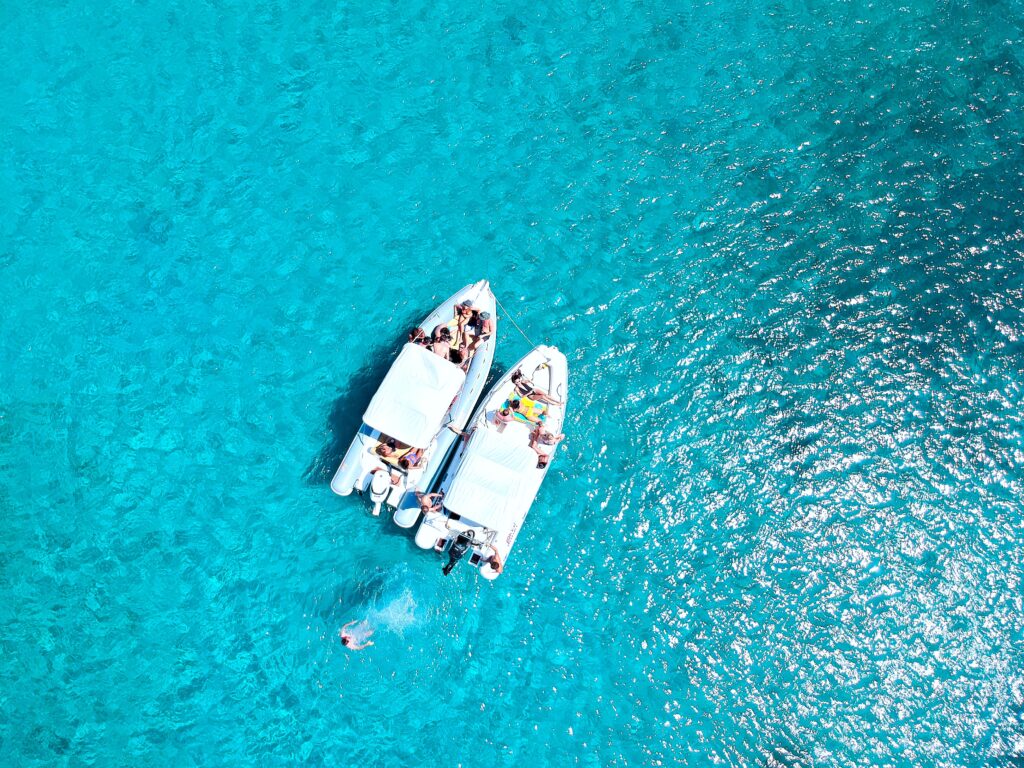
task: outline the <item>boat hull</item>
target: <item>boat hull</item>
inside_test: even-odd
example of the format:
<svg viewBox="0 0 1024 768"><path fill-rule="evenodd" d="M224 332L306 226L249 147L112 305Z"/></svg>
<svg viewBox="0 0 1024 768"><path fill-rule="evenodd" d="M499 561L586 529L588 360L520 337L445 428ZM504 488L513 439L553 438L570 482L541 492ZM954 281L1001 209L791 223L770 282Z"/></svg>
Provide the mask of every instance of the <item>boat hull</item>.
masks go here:
<svg viewBox="0 0 1024 768"><path fill-rule="evenodd" d="M567 393L567 363L563 354L554 348L542 345L534 349L509 370L491 389L475 410L467 429L471 434L477 429L498 430L529 444L532 426L515 422L504 425L494 424L494 413L515 392L511 377L516 370L522 370L537 388L549 394L562 404L549 406L546 415L545 428L554 434L562 431ZM472 529L478 536L478 544L471 549L476 558L468 557L472 564L484 564L493 553L505 562L522 528L530 507L550 466L550 458L547 466L527 469L529 475L520 489L524 503L521 508L499 524L489 528L465 515L452 518L448 509L425 515L416 533L415 542L420 548L444 551L459 533ZM440 490L446 492L451 489L470 452L474 451L474 440L470 439L456 446L452 460L440 483ZM479 568L481 575L489 579L497 578L498 573L488 566ZM549 451L553 457L556 447Z"/></svg>

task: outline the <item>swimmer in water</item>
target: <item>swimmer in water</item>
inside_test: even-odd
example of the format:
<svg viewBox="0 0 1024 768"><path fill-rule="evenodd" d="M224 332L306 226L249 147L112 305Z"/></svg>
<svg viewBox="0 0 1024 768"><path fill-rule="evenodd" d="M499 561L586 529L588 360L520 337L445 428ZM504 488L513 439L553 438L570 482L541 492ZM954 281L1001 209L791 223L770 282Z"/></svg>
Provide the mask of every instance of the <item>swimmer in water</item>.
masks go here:
<svg viewBox="0 0 1024 768"><path fill-rule="evenodd" d="M342 627L339 633L340 638L343 645L351 650L361 650L375 644L369 639L375 631L367 625L363 627L357 626L366 624L365 620L353 620ZM355 626L357 629L349 629Z"/></svg>

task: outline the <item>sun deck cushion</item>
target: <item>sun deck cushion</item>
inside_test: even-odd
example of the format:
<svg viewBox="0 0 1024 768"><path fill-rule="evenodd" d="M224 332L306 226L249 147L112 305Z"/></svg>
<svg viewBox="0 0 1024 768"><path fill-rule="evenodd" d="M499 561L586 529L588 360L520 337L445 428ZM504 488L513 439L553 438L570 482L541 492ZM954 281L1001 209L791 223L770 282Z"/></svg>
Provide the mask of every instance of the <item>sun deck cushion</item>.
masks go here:
<svg viewBox="0 0 1024 768"><path fill-rule="evenodd" d="M536 467L538 455L528 446L528 438L520 429L500 431L482 426L474 432L467 447L465 456L450 487L445 494L444 504L447 509L474 523L502 530L512 521L522 517L528 510L536 493L540 476Z"/></svg>
<svg viewBox="0 0 1024 768"><path fill-rule="evenodd" d="M421 346L410 343L404 346L370 403L362 419L366 424L384 434L410 446L426 448L443 425L443 419L465 381L465 374L460 368Z"/></svg>

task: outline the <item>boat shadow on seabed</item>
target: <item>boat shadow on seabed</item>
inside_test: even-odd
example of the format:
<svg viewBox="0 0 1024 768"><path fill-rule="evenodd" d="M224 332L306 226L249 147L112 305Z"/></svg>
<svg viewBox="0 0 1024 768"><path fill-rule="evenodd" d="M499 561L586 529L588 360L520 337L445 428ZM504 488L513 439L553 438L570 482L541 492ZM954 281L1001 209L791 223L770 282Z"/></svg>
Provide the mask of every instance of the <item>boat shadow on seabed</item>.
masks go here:
<svg viewBox="0 0 1024 768"><path fill-rule="evenodd" d="M352 375L341 394L333 400L327 420L327 439L324 445L304 473L305 482L310 485L324 485L329 484L355 434L362 424L362 416L374 394L391 365L394 355L383 354L375 358L375 362L362 368Z"/></svg>

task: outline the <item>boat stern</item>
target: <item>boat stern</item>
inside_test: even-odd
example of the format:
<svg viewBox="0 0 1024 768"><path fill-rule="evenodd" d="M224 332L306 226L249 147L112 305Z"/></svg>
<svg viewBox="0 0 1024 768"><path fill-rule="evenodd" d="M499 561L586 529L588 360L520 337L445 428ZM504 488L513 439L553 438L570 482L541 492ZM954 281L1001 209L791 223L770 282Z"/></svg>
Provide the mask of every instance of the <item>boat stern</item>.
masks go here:
<svg viewBox="0 0 1024 768"><path fill-rule="evenodd" d="M372 469L380 464L372 455L372 446L373 440L361 430L356 436L346 453L332 479L330 485L333 492L341 496L349 496L354 490L361 493L366 489Z"/></svg>

